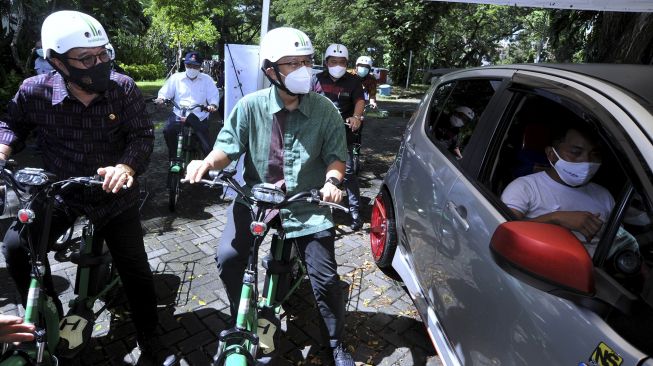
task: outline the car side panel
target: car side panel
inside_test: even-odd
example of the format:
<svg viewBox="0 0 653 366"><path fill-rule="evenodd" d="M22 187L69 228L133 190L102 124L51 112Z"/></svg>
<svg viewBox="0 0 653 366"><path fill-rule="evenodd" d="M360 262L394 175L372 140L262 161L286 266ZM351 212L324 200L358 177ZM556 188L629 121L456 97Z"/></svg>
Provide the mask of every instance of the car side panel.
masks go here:
<svg viewBox="0 0 653 366"><path fill-rule="evenodd" d="M434 270L443 274L437 290L444 310L437 313L451 342L455 347L464 364L539 365L568 365L586 361L600 343L605 342L625 359L623 365L635 365L642 355L628 344L595 314L561 298L549 294L522 283L502 270L493 260L489 247L490 239L497 226L506 220L466 177L459 177L446 197L447 210L442 226L448 231L449 240L439 242Z"/></svg>
<svg viewBox="0 0 653 366"><path fill-rule="evenodd" d="M459 174L458 170L433 144L426 136L422 128L415 128L406 137L403 149L403 155L398 180L397 191L401 191L401 200L397 200L397 209L399 237L408 254L417 274L420 284L426 289L431 288L433 277L431 262L436 255L434 243L441 240L440 234L440 220L444 207L444 197Z"/></svg>

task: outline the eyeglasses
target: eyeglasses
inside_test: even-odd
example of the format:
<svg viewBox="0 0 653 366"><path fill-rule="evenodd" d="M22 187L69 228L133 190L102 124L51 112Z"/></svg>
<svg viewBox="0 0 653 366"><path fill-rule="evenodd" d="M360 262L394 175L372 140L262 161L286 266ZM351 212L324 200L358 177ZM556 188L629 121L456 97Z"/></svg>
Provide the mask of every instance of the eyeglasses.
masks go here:
<svg viewBox="0 0 653 366"><path fill-rule="evenodd" d="M283 63L277 63L278 66L289 65L293 69L297 69L301 66L310 67L312 67L313 63L313 59L306 59L302 60L294 60L289 62Z"/></svg>
<svg viewBox="0 0 653 366"><path fill-rule="evenodd" d="M327 66L339 66L346 67L347 65L347 59L343 58L336 59L332 57L330 57L327 61Z"/></svg>
<svg viewBox="0 0 653 366"><path fill-rule="evenodd" d="M96 63L96 59L99 58L102 63L107 62L111 60L111 56L107 49L101 51L95 55L88 55L80 58L66 57L69 59L76 60L82 63L87 68L93 67Z"/></svg>

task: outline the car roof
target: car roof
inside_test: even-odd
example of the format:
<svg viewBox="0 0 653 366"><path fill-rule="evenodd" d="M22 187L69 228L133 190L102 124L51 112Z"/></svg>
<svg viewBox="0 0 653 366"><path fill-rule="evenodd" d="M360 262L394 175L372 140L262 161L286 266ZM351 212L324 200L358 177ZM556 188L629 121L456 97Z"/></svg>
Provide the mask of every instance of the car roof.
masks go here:
<svg viewBox="0 0 653 366"><path fill-rule="evenodd" d="M619 64L555 64L540 63L536 64L527 64L503 65L480 67L483 68L506 68L520 70L529 70L541 72L554 71L550 69L558 69L594 78L611 84L638 98L641 105L653 114L653 76L653 66L649 65Z"/></svg>

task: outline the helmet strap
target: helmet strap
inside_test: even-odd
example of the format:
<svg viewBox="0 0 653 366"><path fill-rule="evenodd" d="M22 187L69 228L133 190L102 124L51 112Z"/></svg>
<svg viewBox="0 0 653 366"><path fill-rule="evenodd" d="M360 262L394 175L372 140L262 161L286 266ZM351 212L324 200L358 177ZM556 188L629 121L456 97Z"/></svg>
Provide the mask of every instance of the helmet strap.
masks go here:
<svg viewBox="0 0 653 366"><path fill-rule="evenodd" d="M272 84L276 86L291 96L297 96L297 94L290 91L282 81L281 74L279 70L278 65L267 60L266 63L262 69L262 70L270 82ZM276 81L268 75L266 71L266 67L272 67L274 70L277 77Z"/></svg>

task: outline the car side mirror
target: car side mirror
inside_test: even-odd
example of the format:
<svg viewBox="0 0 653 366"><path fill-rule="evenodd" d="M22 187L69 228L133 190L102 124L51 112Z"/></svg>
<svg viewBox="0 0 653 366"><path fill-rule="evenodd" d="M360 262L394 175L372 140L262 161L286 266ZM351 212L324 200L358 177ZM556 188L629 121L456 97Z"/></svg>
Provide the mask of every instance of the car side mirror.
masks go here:
<svg viewBox="0 0 653 366"><path fill-rule="evenodd" d="M499 225L492 237L490 246L495 259L502 268L515 277L535 287L548 292L569 291L582 295L593 295L595 291L595 284L593 263L588 253L581 242L568 230L557 225L523 221L510 221Z"/></svg>

